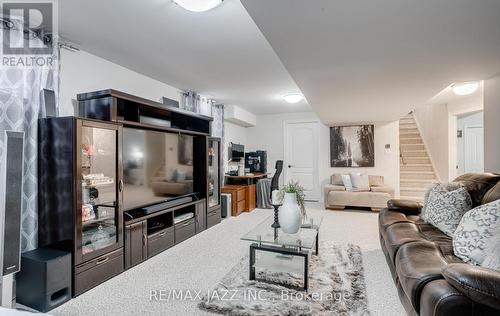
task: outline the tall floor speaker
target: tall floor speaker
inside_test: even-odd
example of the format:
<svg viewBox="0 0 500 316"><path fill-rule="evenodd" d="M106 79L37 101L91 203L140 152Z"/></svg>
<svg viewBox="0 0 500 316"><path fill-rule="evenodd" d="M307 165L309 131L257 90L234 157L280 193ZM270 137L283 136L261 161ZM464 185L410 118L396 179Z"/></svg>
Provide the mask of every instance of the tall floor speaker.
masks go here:
<svg viewBox="0 0 500 316"><path fill-rule="evenodd" d="M0 284L0 302L2 306L11 308L15 299L14 278L14 274L20 270L21 222L22 201L24 142L24 132L6 131L1 135L4 144L0 162L0 251L0 269L1 273Z"/></svg>

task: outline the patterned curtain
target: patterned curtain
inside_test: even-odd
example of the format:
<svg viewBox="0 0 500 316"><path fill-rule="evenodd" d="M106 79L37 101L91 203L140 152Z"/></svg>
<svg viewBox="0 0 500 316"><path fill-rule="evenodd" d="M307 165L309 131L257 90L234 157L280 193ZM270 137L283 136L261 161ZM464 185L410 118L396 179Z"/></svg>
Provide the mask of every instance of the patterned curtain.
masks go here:
<svg viewBox="0 0 500 316"><path fill-rule="evenodd" d="M211 110L211 115L214 119L212 123L212 135L213 137L217 137L224 138L224 105L220 104L213 104Z"/></svg>
<svg viewBox="0 0 500 316"><path fill-rule="evenodd" d="M59 54L56 43L54 45L54 53L52 57L53 62L51 67L25 66L3 67L0 71L0 158L4 153L4 142L3 135L5 130L23 131L25 135L24 152L24 172L22 206L22 236L21 248L23 252L37 248L37 148L38 118L45 114L42 108L43 92L44 88L55 91L57 100L59 85L59 66L58 61ZM22 24L18 21L10 19L10 23L3 23L0 29L5 28L10 34L11 39L22 41Z"/></svg>
<svg viewBox="0 0 500 316"><path fill-rule="evenodd" d="M212 135L210 136L224 138L224 105L220 104L216 104L216 102L205 96L200 95L193 91L185 91L181 97L180 108L189 111L213 117L212 128Z"/></svg>

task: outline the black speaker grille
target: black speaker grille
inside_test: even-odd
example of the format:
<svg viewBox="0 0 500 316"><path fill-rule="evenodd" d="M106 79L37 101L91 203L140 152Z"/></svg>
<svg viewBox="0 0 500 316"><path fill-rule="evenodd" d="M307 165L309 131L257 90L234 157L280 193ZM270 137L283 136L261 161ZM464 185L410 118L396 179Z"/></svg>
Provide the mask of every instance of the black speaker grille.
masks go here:
<svg viewBox="0 0 500 316"><path fill-rule="evenodd" d="M22 205L23 159L23 146L24 144L23 133L17 132L11 132L7 132L6 173L5 209L4 254L3 271L3 275L14 273L19 271L20 265L20 233Z"/></svg>

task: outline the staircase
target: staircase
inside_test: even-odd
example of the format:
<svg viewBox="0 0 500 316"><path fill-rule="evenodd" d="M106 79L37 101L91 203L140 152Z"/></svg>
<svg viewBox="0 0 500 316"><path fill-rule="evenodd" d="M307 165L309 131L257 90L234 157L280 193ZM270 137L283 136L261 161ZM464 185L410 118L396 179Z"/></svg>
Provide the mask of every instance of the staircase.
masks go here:
<svg viewBox="0 0 500 316"><path fill-rule="evenodd" d="M427 189L431 184L438 181L431 161L427 152L417 125L412 113L400 119L399 123L400 141L400 198L419 201L423 201L424 196Z"/></svg>

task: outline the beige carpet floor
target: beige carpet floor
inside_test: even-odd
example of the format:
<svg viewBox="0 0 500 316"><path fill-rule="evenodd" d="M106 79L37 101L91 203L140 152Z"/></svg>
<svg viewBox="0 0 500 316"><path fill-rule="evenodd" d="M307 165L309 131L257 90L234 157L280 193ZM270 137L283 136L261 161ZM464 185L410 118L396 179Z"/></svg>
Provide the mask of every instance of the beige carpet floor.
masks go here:
<svg viewBox="0 0 500 316"><path fill-rule="evenodd" d="M250 213L243 214L238 217L226 219L220 224L164 252L104 283L67 303L50 313L56 315L181 315L210 315L198 309L198 299L191 300L163 299L159 301L150 299L151 291L161 291L167 293L173 289L207 292L244 256L248 253L248 242L240 241L240 237L258 224L268 216L272 215L272 210L257 209ZM398 299L397 293L379 245L377 221L377 214L369 211L334 211L324 210L320 204L308 204L308 211L317 214L323 214L323 220L320 231L320 240L330 240L341 244L350 242L358 245L362 248L369 307L372 315L397 316L406 315Z"/></svg>

